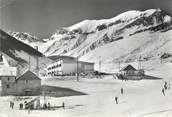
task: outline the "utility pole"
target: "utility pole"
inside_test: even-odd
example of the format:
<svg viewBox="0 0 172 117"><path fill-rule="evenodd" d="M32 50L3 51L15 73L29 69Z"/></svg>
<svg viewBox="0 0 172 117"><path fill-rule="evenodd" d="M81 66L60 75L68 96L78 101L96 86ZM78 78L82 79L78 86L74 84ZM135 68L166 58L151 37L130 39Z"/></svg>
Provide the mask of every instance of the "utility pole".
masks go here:
<svg viewBox="0 0 172 117"><path fill-rule="evenodd" d="M30 63L31 65L30 61L31 63L30 58L30 54L29 56L29 69L30 71L31 67Z"/></svg>
<svg viewBox="0 0 172 117"><path fill-rule="evenodd" d="M78 67L78 57L76 58L77 62L76 60L77 64L77 81L79 81L79 75L78 70L79 72Z"/></svg>
<svg viewBox="0 0 172 117"><path fill-rule="evenodd" d="M101 56L99 56L99 72L101 72Z"/></svg>
<svg viewBox="0 0 172 117"><path fill-rule="evenodd" d="M46 96L45 91L42 92L43 94L44 106L46 103Z"/></svg>
<svg viewBox="0 0 172 117"><path fill-rule="evenodd" d="M120 60L119 62L119 72L120 70Z"/></svg>
<svg viewBox="0 0 172 117"><path fill-rule="evenodd" d="M3 44L2 45L3 42L3 37L1 33L0 35L0 61L3 61L2 54L3 49L2 51L3 48L2 46ZM1 9L3 6L0 7L0 17L2 17L2 10ZM0 25L3 31L2 21L0 21ZM3 2L1 1L0 1L1 4Z"/></svg>
<svg viewBox="0 0 172 117"><path fill-rule="evenodd" d="M21 73L19 68L20 64L18 61L17 66L17 76L18 76L22 75L19 73Z"/></svg>
<svg viewBox="0 0 172 117"><path fill-rule="evenodd" d="M37 76L39 76L39 56L36 56L36 68ZM36 50L38 51L38 46L36 46Z"/></svg>
<svg viewBox="0 0 172 117"><path fill-rule="evenodd" d="M140 67L140 71L142 69L141 64L141 55L139 59Z"/></svg>
<svg viewBox="0 0 172 117"><path fill-rule="evenodd" d="M3 40L2 39L2 35L0 33L0 61L3 61L2 54L2 44Z"/></svg>
<svg viewBox="0 0 172 117"><path fill-rule="evenodd" d="M141 68L141 56L140 54L138 61L138 70L142 69Z"/></svg>

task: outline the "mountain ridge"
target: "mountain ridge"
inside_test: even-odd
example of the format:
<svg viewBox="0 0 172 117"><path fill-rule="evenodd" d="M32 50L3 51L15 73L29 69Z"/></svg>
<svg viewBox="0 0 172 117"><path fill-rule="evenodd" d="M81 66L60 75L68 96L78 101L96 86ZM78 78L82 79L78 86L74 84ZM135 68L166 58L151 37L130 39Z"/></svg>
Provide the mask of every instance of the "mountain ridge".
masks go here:
<svg viewBox="0 0 172 117"><path fill-rule="evenodd" d="M129 62L136 61L140 56L144 60L151 60L156 58L159 59L165 53L172 55L172 49L170 48L172 44L172 17L167 13L160 9L148 9L150 10L142 11L132 10L118 15L115 17L109 19L95 20L85 20L78 23L74 25L67 27L58 28L52 36L45 41L39 45L39 51L48 56L67 56L78 57L79 60L98 63L96 61L101 61L107 63L115 63L120 61L125 62ZM26 43L31 46L33 44Z"/></svg>
<svg viewBox="0 0 172 117"><path fill-rule="evenodd" d="M96 20L85 20L76 24L72 26L58 29L50 38L51 41L45 44L49 45L45 50L46 46L43 46L44 50L41 52L44 52L47 56L52 55L67 55L76 57L80 57L83 61L84 60L92 61L90 56L90 60L87 56L87 53L94 51L102 46L106 45L115 41L117 42L118 41L126 39L138 34L144 33L146 32L150 34L148 36L159 31L161 31L158 33L166 32L171 29L172 22L172 18L165 12L159 9L148 9L150 10L142 11L129 11L121 14L115 17L110 19ZM132 45L127 45L129 46L133 45L131 44ZM147 38L146 35L145 38Z"/></svg>
<svg viewBox="0 0 172 117"><path fill-rule="evenodd" d="M18 40L2 30L0 30L0 34L1 36L0 40L1 44L0 45L1 45L0 49L1 47L0 53L5 57L8 62L10 66L17 67L18 67L19 73L19 74L23 74L21 73L29 68L30 65L30 70L36 72L37 68L36 63L39 58L39 68L43 68L42 69L46 67L46 63L51 63L52 61L44 56L43 54L34 48L21 41Z"/></svg>

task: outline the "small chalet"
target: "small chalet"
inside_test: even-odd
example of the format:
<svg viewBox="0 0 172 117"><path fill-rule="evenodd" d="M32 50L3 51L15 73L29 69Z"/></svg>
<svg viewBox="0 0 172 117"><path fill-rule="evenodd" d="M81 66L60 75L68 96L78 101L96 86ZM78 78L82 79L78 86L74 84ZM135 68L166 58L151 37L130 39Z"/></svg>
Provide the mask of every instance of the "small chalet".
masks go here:
<svg viewBox="0 0 172 117"><path fill-rule="evenodd" d="M14 76L4 76L1 78L2 82L1 80L2 86L2 95L39 95L41 92L41 80L37 75L30 71L26 71L24 74L18 77Z"/></svg>
<svg viewBox="0 0 172 117"><path fill-rule="evenodd" d="M121 71L123 75L134 75L134 73L136 70L132 65L128 65L126 66L119 71Z"/></svg>
<svg viewBox="0 0 172 117"><path fill-rule="evenodd" d="M27 95L35 95L40 94L41 82L41 80L37 75L30 71L25 72L24 74L17 78L16 82L18 86L18 91L20 94Z"/></svg>
<svg viewBox="0 0 172 117"><path fill-rule="evenodd" d="M120 76L121 74L123 78L126 79L142 79L144 75L144 70L140 69L138 70L131 65L130 64L126 66L120 70Z"/></svg>

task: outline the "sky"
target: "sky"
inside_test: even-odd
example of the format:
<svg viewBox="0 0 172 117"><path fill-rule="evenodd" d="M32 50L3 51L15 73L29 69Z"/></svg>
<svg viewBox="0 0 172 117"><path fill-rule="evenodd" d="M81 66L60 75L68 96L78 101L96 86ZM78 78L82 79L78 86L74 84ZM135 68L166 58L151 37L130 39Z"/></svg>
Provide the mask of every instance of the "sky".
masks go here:
<svg viewBox="0 0 172 117"><path fill-rule="evenodd" d="M86 19L106 19L114 17L119 14L120 14L129 10L143 10L159 8L169 13L172 13L172 0L0 0L0 19L1 25L0 23L0 28L6 31L8 30L20 32L28 32L40 38L47 38L51 36L58 28L63 27L67 27L73 25Z"/></svg>

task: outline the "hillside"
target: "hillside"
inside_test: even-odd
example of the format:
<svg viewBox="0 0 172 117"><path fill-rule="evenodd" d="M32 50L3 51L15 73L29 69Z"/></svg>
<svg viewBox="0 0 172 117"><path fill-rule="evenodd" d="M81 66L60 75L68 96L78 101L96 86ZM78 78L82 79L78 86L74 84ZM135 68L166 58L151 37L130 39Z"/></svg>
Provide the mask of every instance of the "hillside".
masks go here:
<svg viewBox="0 0 172 117"><path fill-rule="evenodd" d="M31 70L36 72L36 62L39 58L39 62L40 68L38 69L45 68L47 63L51 63L52 61L44 56L43 54L39 52L35 49L24 43L9 35L5 32L1 30L0 31L1 36L0 40L2 47L1 46L2 50L0 52L2 52L2 53L5 57L11 66L17 66L19 69L21 74L26 70L29 68L29 62L30 64L30 68Z"/></svg>
<svg viewBox="0 0 172 117"><path fill-rule="evenodd" d="M150 9L145 11L138 11L134 10L132 11L128 11L110 19L96 20L85 20L81 22L70 27L62 28L58 29L49 39L49 40L41 46L39 48L41 52L48 56L57 55L67 55L71 56L78 57L82 60L96 62L99 60L106 63L112 63L120 61L126 62L130 62L135 61L140 57L145 60L150 60L158 58L165 53L172 54L172 38L171 40L172 34L172 17L165 12L159 9Z"/></svg>
<svg viewBox="0 0 172 117"><path fill-rule="evenodd" d="M11 41L6 47L6 48L10 47L11 49L4 50L4 53L8 55L9 57L22 63L28 63L29 57L25 52L33 56L35 55L38 56L42 53L47 56L51 56L62 55L66 56L79 57L79 60L84 61L95 62L95 67L97 70L100 60L105 70L111 69L108 65L116 65L119 61L124 63L135 62L140 58L143 61L160 60L162 57L168 61L172 61L172 17L167 13L159 9L151 9L144 11L135 11L137 10L128 11L110 19L94 20L85 20L74 25L69 27L58 28L54 34L49 38L45 40L36 37L30 34L21 32L8 32L9 36L16 41L17 38L19 44L15 44L9 45L14 42ZM38 46L39 52L35 51L35 46ZM163 57L164 55L168 55L168 57Z"/></svg>
<svg viewBox="0 0 172 117"><path fill-rule="evenodd" d="M37 37L25 32L16 32L8 31L7 33L13 37L19 40L20 41L21 41L27 44L27 45L31 45L29 46L36 48L34 47L39 46L44 43L45 43L45 41L41 39L40 39Z"/></svg>

